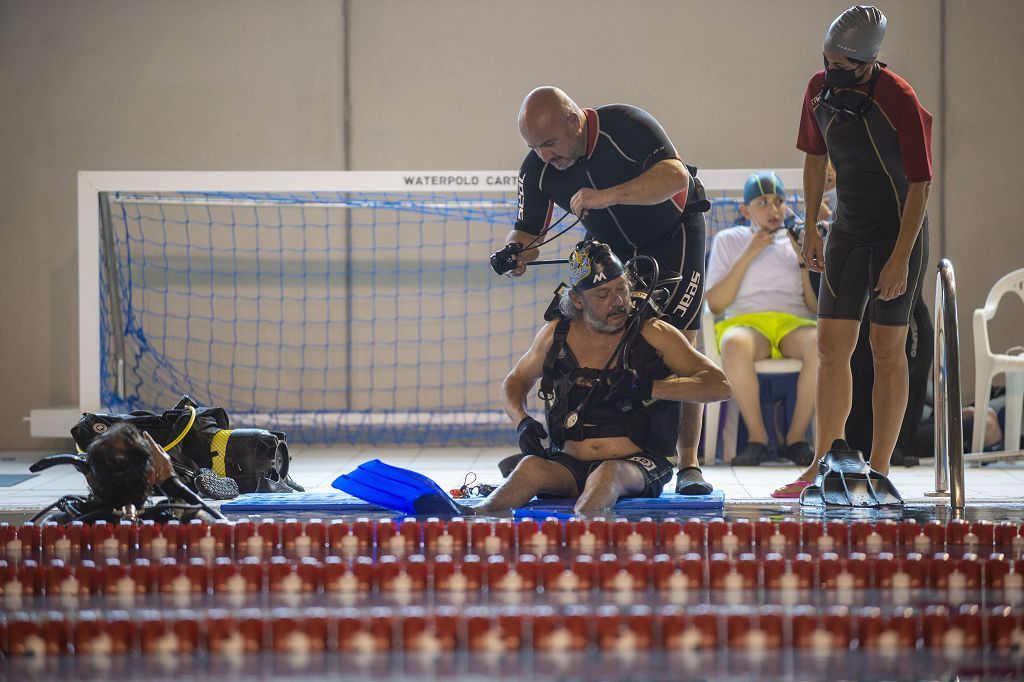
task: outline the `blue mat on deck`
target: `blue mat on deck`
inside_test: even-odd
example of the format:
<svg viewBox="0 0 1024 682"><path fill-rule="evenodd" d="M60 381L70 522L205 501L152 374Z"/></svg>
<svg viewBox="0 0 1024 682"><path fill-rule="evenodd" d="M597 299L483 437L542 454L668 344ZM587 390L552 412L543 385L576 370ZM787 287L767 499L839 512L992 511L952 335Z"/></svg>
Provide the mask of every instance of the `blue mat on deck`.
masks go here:
<svg viewBox="0 0 1024 682"><path fill-rule="evenodd" d="M297 512L314 511L335 512L340 514L377 513L388 513L387 509L339 492L308 493L251 493L242 495L221 505L220 510L234 512ZM623 498L615 505L615 510L625 513L658 512L663 513L677 510L716 509L724 507L724 491L717 490L706 496L685 496L667 492L656 498ZM571 512L575 499L534 499L522 510L517 510L516 517L538 516L548 511L565 513ZM484 498L477 498L458 501L469 506L475 506Z"/></svg>

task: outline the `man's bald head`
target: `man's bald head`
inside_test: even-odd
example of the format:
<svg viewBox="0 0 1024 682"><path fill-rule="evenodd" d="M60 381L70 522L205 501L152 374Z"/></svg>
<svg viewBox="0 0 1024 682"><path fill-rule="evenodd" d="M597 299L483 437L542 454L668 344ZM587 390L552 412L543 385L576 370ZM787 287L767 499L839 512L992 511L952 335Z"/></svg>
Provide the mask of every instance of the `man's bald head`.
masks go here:
<svg viewBox="0 0 1024 682"><path fill-rule="evenodd" d="M582 109L561 89L551 86L541 86L528 93L521 106L518 119L521 136L528 146L532 148L545 163L550 163L560 170L564 170L573 164L585 151L585 132L586 120Z"/></svg>
<svg viewBox="0 0 1024 682"><path fill-rule="evenodd" d="M551 86L542 86L533 90L525 97L521 106L518 119L521 131L530 126L537 123L542 123L552 118L562 118L574 113L581 116L582 111L570 97L561 89Z"/></svg>

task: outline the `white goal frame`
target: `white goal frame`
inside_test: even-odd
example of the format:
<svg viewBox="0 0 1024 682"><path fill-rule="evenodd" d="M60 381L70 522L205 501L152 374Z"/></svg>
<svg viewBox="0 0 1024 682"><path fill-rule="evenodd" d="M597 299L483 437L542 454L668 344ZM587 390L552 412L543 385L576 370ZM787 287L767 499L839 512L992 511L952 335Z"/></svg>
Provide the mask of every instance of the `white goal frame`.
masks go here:
<svg viewBox="0 0 1024 682"><path fill-rule="evenodd" d="M76 406L33 409L30 417L31 435L35 437L65 437L82 412L102 411L100 384L100 252L100 193L121 191L188 192L404 192L426 191L457 192L515 191L518 171L439 171L265 172L261 171L177 172L151 171L79 171L77 184L78 242L79 382L78 401ZM698 175L709 192L734 191L741 189L751 169L702 169ZM796 168L776 169L783 182L793 188L801 187L803 170ZM495 245L502 236L495 234Z"/></svg>

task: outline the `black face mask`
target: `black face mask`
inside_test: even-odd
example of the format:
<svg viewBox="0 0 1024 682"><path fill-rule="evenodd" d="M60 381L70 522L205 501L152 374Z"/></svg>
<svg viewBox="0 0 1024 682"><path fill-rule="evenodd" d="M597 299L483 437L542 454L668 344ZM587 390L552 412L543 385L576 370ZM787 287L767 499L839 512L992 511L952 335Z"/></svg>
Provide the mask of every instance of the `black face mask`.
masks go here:
<svg viewBox="0 0 1024 682"><path fill-rule="evenodd" d="M854 110L836 101L835 88L840 86L834 86L826 82L819 97L819 106L826 111L832 113L839 121L863 121L866 115L874 105L873 95L878 78L880 74L880 69L876 68L870 78L867 93ZM826 70L826 76L832 71ZM852 71L846 71L845 73L852 73Z"/></svg>
<svg viewBox="0 0 1024 682"><path fill-rule="evenodd" d="M859 79L856 68L850 70L835 68L828 68L828 64L826 60L825 65L825 81L828 86L835 88L845 88L855 86Z"/></svg>

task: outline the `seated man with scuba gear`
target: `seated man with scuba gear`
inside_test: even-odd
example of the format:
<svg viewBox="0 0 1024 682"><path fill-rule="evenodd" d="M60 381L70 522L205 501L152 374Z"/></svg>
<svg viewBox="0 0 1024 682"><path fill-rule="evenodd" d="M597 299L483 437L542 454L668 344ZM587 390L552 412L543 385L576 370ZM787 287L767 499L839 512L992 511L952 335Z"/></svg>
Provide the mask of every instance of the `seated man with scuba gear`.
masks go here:
<svg viewBox="0 0 1024 682"><path fill-rule="evenodd" d="M680 418L677 402L705 402L729 399L731 392L725 373L692 347L679 330L658 318L653 286L639 296L632 294L628 271L605 244L590 240L579 243L570 258L570 286L563 291L559 306L561 316L542 327L529 350L517 363L502 383L503 406L517 429L523 457L501 486L475 509L478 514L516 509L538 494L559 497L578 497L575 513L588 513L612 507L619 497L657 497L671 479ZM681 471L683 494L709 494L712 490L697 466ZM539 379L541 397L545 399L547 428L526 412L526 396ZM550 431L551 446L543 446Z"/></svg>

